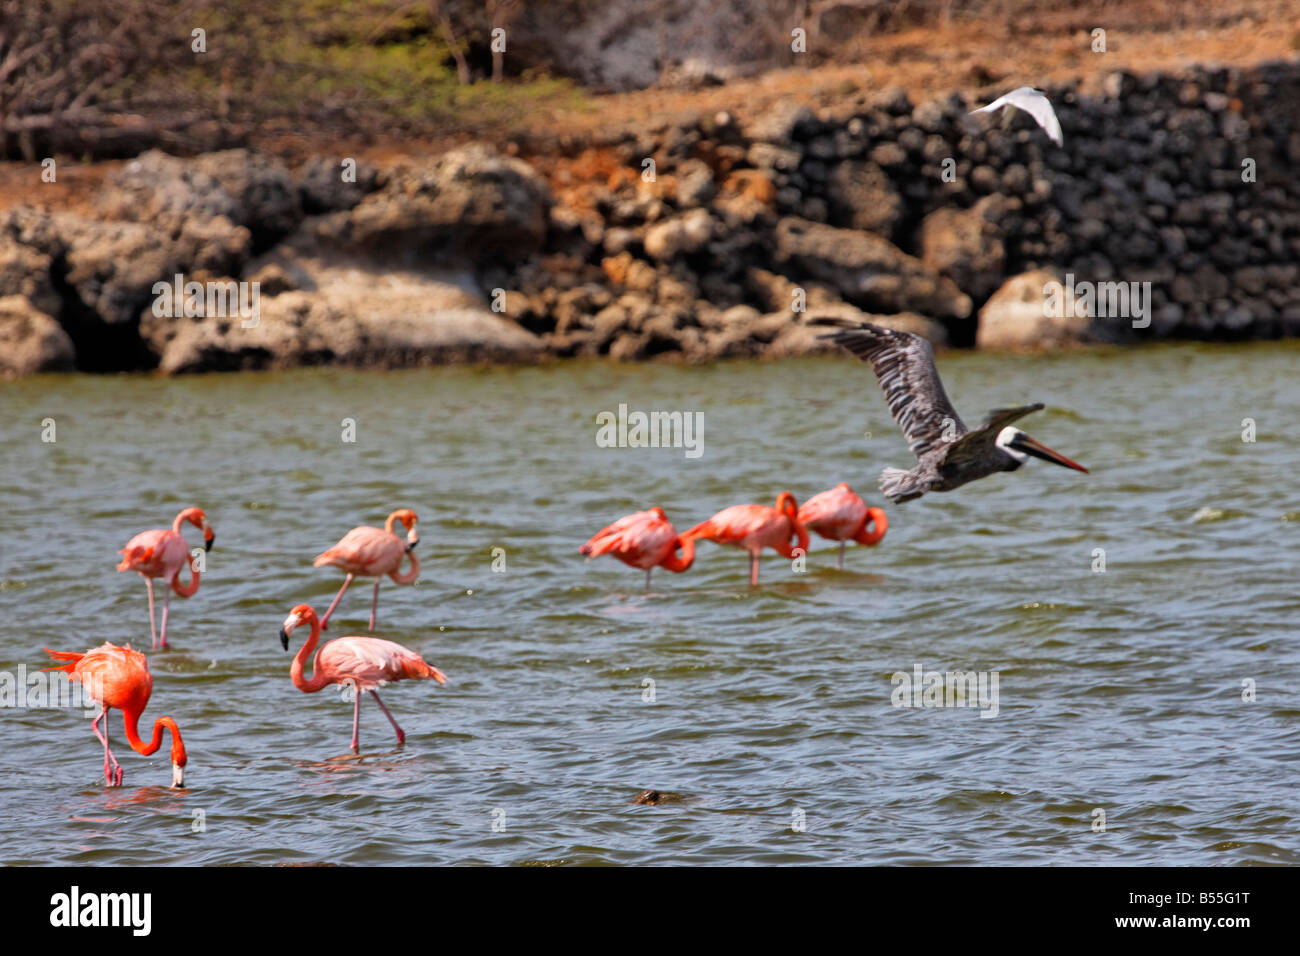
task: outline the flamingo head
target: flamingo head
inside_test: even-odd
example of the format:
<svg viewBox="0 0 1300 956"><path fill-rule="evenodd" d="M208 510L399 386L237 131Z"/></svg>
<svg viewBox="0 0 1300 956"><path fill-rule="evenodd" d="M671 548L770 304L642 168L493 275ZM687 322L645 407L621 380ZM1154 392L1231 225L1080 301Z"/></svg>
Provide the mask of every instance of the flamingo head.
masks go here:
<svg viewBox="0 0 1300 956"><path fill-rule="evenodd" d="M181 523L188 522L201 530L203 534L205 551L210 551L215 539L215 532L209 524L206 515L202 509L197 507L191 507L182 511L177 517L175 525L178 530Z"/></svg>
<svg viewBox="0 0 1300 956"><path fill-rule="evenodd" d="M283 623L279 633L279 637L283 648L288 651L289 634L300 624L305 623L314 626L318 620L315 611L308 605L304 603L294 607Z"/></svg>
<svg viewBox="0 0 1300 956"><path fill-rule="evenodd" d="M184 769L187 763L187 754L176 722L169 715L159 718L158 723L167 728L171 733L172 742L170 753L173 771L172 788L181 788L184 783Z"/></svg>
<svg viewBox="0 0 1300 956"><path fill-rule="evenodd" d="M648 510L654 517L659 520L667 521L667 515L661 507L656 506Z"/></svg>
<svg viewBox="0 0 1300 956"><path fill-rule="evenodd" d="M775 509L778 513L783 514L792 520L797 520L798 512L798 508L796 500L792 494L787 491L783 491L778 495L776 500Z"/></svg>
<svg viewBox="0 0 1300 956"><path fill-rule="evenodd" d="M418 543L419 539L416 526L419 518L414 511L403 507L393 512L387 519L387 526L391 532L395 523L400 521L407 530L407 552L413 550Z"/></svg>

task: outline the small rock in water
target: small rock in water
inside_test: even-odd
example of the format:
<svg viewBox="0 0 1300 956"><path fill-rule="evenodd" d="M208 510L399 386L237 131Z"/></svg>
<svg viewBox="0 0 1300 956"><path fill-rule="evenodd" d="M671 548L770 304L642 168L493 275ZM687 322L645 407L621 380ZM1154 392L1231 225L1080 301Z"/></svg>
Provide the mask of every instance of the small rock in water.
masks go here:
<svg viewBox="0 0 1300 956"><path fill-rule="evenodd" d="M1201 507L1190 519L1194 523L1204 523L1222 520L1229 516L1226 510L1209 507Z"/></svg>
<svg viewBox="0 0 1300 956"><path fill-rule="evenodd" d="M682 795L677 793L648 789L641 792L635 797L632 803L638 805L658 805L662 803L669 802L679 801L683 799Z"/></svg>

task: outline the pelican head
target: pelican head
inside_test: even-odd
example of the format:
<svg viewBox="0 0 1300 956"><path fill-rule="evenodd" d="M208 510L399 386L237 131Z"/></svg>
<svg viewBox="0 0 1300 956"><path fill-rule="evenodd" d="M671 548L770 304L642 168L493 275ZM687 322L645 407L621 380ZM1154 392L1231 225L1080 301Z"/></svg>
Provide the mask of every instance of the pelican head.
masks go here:
<svg viewBox="0 0 1300 956"><path fill-rule="evenodd" d="M1089 473L1087 468L1054 451L1018 429L1008 425L998 434L995 444L1014 461L1006 470L1014 471L1027 462L1031 456L1082 472Z"/></svg>

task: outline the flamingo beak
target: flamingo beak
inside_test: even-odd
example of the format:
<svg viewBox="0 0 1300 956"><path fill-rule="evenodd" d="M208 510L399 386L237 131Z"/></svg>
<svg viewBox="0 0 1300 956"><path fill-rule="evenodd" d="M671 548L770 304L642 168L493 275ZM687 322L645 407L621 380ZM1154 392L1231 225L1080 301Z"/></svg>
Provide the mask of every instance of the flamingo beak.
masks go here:
<svg viewBox="0 0 1300 956"><path fill-rule="evenodd" d="M296 615L290 615L284 622L279 631L279 638L284 650L288 651L289 634L301 621Z"/></svg>
<svg viewBox="0 0 1300 956"><path fill-rule="evenodd" d="M1010 445L1025 453L1049 462L1085 473L1089 473L1087 468L1058 453L1025 434L1021 433Z"/></svg>
<svg viewBox="0 0 1300 956"><path fill-rule="evenodd" d="M413 551L419 542L419 538L416 528L414 521L408 530L406 552Z"/></svg>
<svg viewBox="0 0 1300 956"><path fill-rule="evenodd" d="M215 533L211 527L205 521L202 529L204 536L204 544L205 552L210 552L215 540Z"/></svg>
<svg viewBox="0 0 1300 956"><path fill-rule="evenodd" d="M184 779L184 768L177 763L173 763L173 775L172 788L179 788L183 787Z"/></svg>

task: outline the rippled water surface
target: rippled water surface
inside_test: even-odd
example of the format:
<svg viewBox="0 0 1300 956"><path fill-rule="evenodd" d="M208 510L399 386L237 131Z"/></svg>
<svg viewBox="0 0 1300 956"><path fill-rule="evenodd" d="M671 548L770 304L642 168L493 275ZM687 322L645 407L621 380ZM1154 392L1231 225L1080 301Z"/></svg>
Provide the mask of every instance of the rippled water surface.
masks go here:
<svg viewBox="0 0 1300 956"><path fill-rule="evenodd" d="M939 359L951 396L970 422L992 406L1041 399L1049 409L1021 422L1028 432L1093 469L1088 476L1035 461L1020 471L887 509L892 527L878 548L853 548L838 572L833 544L815 539L804 573L769 551L757 590L748 587L744 553L704 542L689 573L656 572L648 594L641 573L605 558L585 565L576 548L608 520L658 503L681 530L732 503L769 502L784 488L802 499L846 479L875 505L879 469L911 461L867 368L849 359L700 367L584 365L366 373L318 370L177 379L69 376L0 384L0 671L40 666L43 646L80 651L107 641L150 647L144 582L113 567L127 538L199 503L218 533L198 595L171 603L171 651L149 654L155 689L145 716L176 716L191 754L184 791L171 791L166 749L147 759L128 749L116 712L110 729L127 785L104 788L101 749L80 709L0 709L0 862L13 863L992 863L1298 863L1300 539L1300 347L1266 344L1228 348L1184 346L1027 359L951 352ZM378 635L409 646L450 675L448 684L401 682L383 695L409 736L402 747L369 697L362 705L361 758L348 752L352 708L333 689L307 696L293 687L276 631L294 603L326 607L342 576L310 561L355 524L378 524L399 505L420 513L422 574L415 587L382 586ZM597 448L595 415L619 406L704 413L703 456L688 460L681 449ZM997 672L997 716L973 707L893 707L891 674L925 670ZM370 589L362 582L346 595L328 635L365 634ZM654 807L631 804L646 787L681 795ZM57 442L40 441L45 418L55 419ZM1242 442L1244 418L1256 422L1257 442ZM341 442L342 420L351 418L358 441Z"/></svg>

